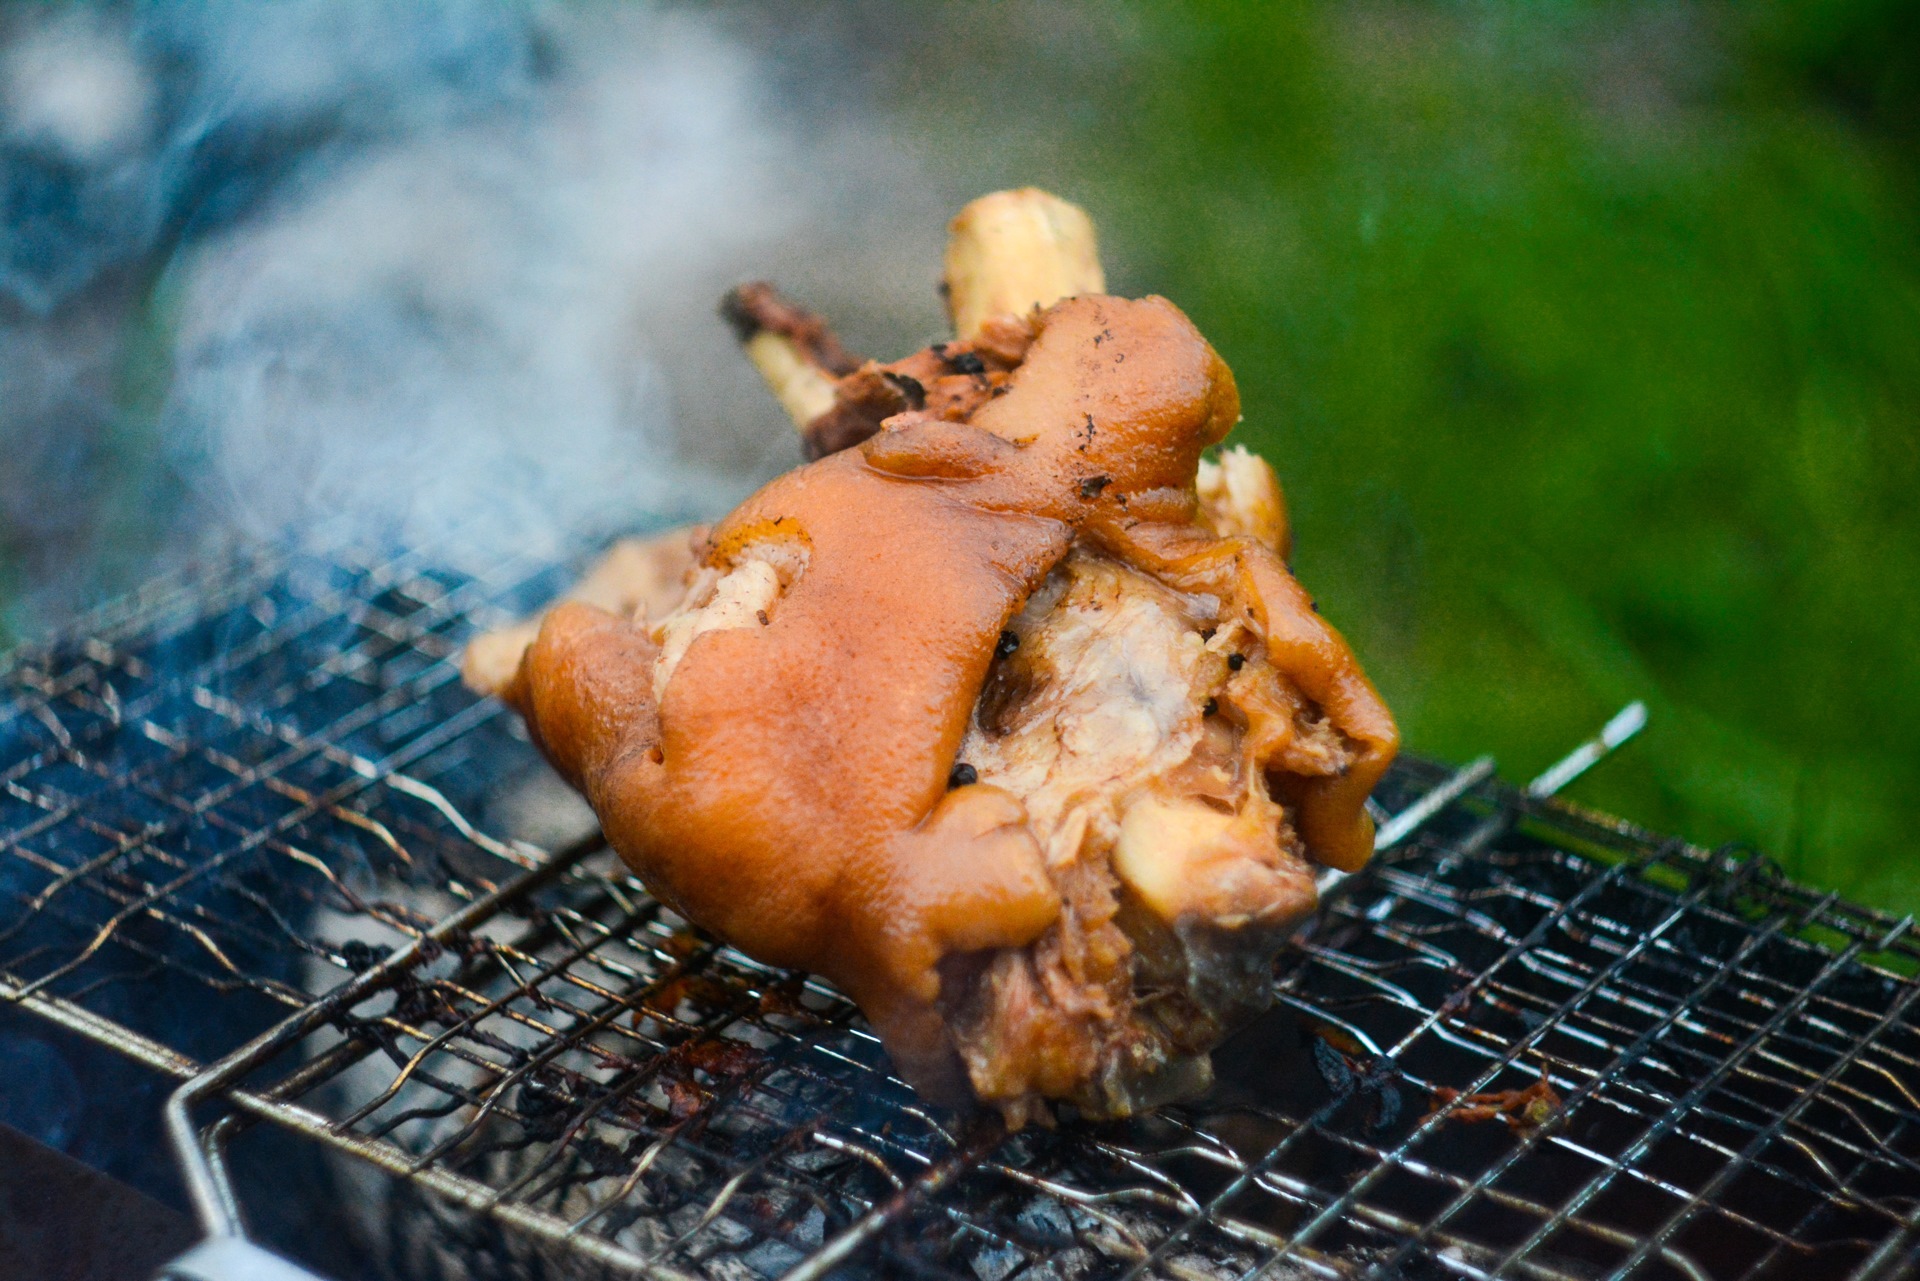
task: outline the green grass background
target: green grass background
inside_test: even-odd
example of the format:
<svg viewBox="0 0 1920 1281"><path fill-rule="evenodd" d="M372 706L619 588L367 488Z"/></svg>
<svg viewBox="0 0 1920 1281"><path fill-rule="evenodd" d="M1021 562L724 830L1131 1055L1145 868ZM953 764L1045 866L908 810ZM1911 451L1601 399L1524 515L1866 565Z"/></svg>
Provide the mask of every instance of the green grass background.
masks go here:
<svg viewBox="0 0 1920 1281"><path fill-rule="evenodd" d="M1915 182L1920 29L1914 6L1830 1L1790 5L1455 4L1391 6L1169 3L1136 10L1128 67L1082 90L1096 104L1056 162L1063 184L1097 211L1131 266L1121 287L1165 293L1186 308L1236 369L1247 409L1242 434L1282 472L1298 531L1297 571L1357 646L1416 750L1457 759L1490 750L1510 777L1527 778L1635 697L1653 712L1644 740L1575 789L1581 799L1703 842L1748 841L1798 876L1904 912L1920 904L1920 221Z"/></svg>

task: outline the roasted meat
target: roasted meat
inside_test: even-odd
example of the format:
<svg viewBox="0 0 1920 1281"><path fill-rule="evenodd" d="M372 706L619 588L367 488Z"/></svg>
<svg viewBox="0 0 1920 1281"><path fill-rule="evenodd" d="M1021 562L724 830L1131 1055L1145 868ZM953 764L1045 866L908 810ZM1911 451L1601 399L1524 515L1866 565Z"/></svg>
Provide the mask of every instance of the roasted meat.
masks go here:
<svg viewBox="0 0 1920 1281"><path fill-rule="evenodd" d="M660 613L661 594L628 585L637 613L570 601L550 611L509 679L498 641L469 677L513 702L549 759L588 796L612 844L665 903L764 962L823 973L860 1004L906 1078L931 1098L996 1106L1013 1125L1050 1117L1057 1101L1093 1116L1125 1115L1205 1087L1211 1046L1268 998L1272 962L1287 932L1315 907L1314 863L1354 870L1372 853L1364 801L1396 749L1394 724L1345 644L1285 568L1285 511L1270 469L1244 450L1202 462L1240 416L1231 372L1169 301L1053 292L1088 271L1039 249L1055 276L1024 266L992 281L1008 250L948 270L962 337L888 365L852 360L804 314L765 290L737 293L727 309L818 458L769 484L697 540L678 606ZM1049 208L1013 228L1047 239L1075 229ZM983 294L1017 310L978 308Z"/></svg>

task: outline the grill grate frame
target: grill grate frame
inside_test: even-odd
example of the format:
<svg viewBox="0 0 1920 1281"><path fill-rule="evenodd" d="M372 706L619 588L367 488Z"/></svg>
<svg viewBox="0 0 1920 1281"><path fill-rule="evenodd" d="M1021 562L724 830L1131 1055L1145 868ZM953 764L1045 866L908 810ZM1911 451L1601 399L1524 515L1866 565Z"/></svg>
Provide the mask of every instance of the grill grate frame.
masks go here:
<svg viewBox="0 0 1920 1281"><path fill-rule="evenodd" d="M185 580L93 622L87 639L14 656L0 701L0 995L191 1082L174 1119L209 1220L238 1221L218 1166L223 1143L253 1121L281 1124L505 1228L518 1241L621 1271L720 1277L914 1272L975 1278L1114 1276L1792 1277L1893 1275L1920 1260L1920 951L1903 921L1791 884L1761 857L1703 850L1464 771L1408 760L1377 797L1404 840L1332 892L1279 967L1274 1011L1219 1052L1221 1086L1201 1104L1122 1124L1014 1134L925 1109L894 1077L850 1005L820 982L767 969L686 929L591 839L553 854L487 834L489 798L538 764L510 715L461 693L452 661L465 637L553 595L570 566L528 556L469 575L370 550L248 564L216 582ZM1527 1088L1544 1075L1561 1102L1539 1126L1465 1121L1435 1093ZM187 1028L150 1022L153 991L192 996L206 1017Z"/></svg>

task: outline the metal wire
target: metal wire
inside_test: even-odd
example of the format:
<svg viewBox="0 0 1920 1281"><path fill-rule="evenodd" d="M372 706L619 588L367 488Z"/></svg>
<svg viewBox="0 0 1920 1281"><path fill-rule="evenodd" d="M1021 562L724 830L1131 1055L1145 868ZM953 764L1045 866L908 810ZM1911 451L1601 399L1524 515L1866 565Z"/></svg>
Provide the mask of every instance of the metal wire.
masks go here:
<svg viewBox="0 0 1920 1281"><path fill-rule="evenodd" d="M1219 1085L1204 1101L1125 1123L1019 1132L930 1110L897 1080L853 1008L830 987L715 946L659 905L591 840L553 855L487 834L489 806L505 785L541 767L509 718L459 691L450 660L465 636L551 594L565 572L529 559L474 578L371 554L261 568L150 598L83 641L17 657L0 700L0 995L187 1081L170 1118L209 1227L233 1233L243 1209L211 1160L236 1128L259 1120L285 1127L546 1250L623 1272L710 1277L922 1274L963 1277L1860 1277L1897 1275L1920 1249L1920 951L1902 922L1790 884L1758 856L1706 851L1561 804L1493 780L1490 768L1400 764L1381 790L1383 852L1364 874L1329 884L1323 913L1295 939L1276 977L1274 1010L1216 1053Z"/></svg>

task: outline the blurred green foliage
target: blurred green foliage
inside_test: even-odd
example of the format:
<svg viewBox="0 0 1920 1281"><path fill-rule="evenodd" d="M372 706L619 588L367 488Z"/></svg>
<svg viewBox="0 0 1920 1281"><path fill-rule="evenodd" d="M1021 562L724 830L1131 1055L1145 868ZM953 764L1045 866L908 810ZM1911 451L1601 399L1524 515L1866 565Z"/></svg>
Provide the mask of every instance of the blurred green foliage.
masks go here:
<svg viewBox="0 0 1920 1281"><path fill-rule="evenodd" d="M1186 308L1238 372L1247 411L1242 437L1276 462L1294 510L1298 572L1355 643L1418 751L1458 759L1491 750L1509 777L1527 778L1636 696L1653 709L1644 740L1574 790L1578 798L1702 842L1749 841L1802 877L1899 910L1920 910L1920 502L1920 241L1913 147L1920 136L1920 28L1914 7L1844 2L1716 8L1678 4L1267 5L1192 0L1135 9L1134 55L1062 162L1061 187L1092 207L1129 268L1117 289L1165 293Z"/></svg>

